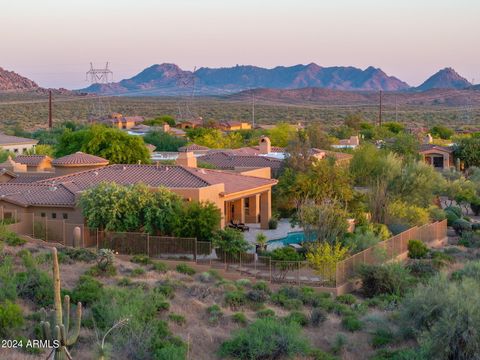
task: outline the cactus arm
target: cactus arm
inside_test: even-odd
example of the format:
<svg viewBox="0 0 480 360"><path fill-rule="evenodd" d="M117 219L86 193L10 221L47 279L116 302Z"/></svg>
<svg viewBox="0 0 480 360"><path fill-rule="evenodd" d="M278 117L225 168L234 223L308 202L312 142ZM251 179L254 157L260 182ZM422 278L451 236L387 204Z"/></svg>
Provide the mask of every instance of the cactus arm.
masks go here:
<svg viewBox="0 0 480 360"><path fill-rule="evenodd" d="M69 295L65 295L64 299L63 318L63 323L65 327L66 334L70 333L69 332L70 324L70 299Z"/></svg>
<svg viewBox="0 0 480 360"><path fill-rule="evenodd" d="M43 334L45 340L51 340L52 338L52 336L50 324L48 321L42 321L41 323Z"/></svg>
<svg viewBox="0 0 480 360"><path fill-rule="evenodd" d="M81 302L78 302L76 311L75 324L71 332L69 333L68 338L66 342L66 345L70 346L74 344L77 340L79 335L81 326L82 310L82 306Z"/></svg>
<svg viewBox="0 0 480 360"><path fill-rule="evenodd" d="M62 311L61 290L59 265L57 253L57 249L54 247L52 247L52 253L53 271L54 293L55 315L55 323L58 325L62 324L63 321L62 316L63 316Z"/></svg>

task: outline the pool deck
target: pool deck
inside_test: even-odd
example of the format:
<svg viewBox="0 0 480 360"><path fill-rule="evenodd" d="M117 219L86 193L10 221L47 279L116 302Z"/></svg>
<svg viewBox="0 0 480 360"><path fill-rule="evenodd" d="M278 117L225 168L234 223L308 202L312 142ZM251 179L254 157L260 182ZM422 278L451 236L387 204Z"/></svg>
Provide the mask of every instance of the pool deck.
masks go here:
<svg viewBox="0 0 480 360"><path fill-rule="evenodd" d="M258 233L264 233L268 240L272 240L284 238L289 232L299 231L303 230L298 226L292 228L290 224L289 219L280 219L278 223L277 229L269 230L264 230L260 229L260 224L247 224L251 230L243 233L247 241L253 245L255 245L256 241L256 237Z"/></svg>

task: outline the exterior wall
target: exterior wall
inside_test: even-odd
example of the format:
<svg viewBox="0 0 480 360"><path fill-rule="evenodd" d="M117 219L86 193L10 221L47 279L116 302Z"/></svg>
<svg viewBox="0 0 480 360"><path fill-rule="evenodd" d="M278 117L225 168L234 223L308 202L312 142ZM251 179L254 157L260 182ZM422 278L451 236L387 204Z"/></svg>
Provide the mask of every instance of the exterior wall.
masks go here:
<svg viewBox="0 0 480 360"><path fill-rule="evenodd" d="M271 179L271 172L272 172L270 167L266 167L264 168L260 168L250 169L243 171L240 172L240 174L245 175L263 178L267 179ZM236 168L235 170L239 169L240 168Z"/></svg>
<svg viewBox="0 0 480 360"><path fill-rule="evenodd" d="M12 179L12 176L9 175L5 173L4 173L0 175L0 183L5 183Z"/></svg>
<svg viewBox="0 0 480 360"><path fill-rule="evenodd" d="M1 145L0 147L4 150L9 151L16 154L25 154L26 152L35 148L37 141L33 143L11 144L7 145Z"/></svg>
<svg viewBox="0 0 480 360"><path fill-rule="evenodd" d="M429 164L429 165L433 165L433 158L436 157L442 157L443 159L443 168L446 169L451 168L449 167L455 166L454 163L453 157L450 153L446 152L440 151L437 149L430 149L432 150L428 150L420 152L425 162Z"/></svg>

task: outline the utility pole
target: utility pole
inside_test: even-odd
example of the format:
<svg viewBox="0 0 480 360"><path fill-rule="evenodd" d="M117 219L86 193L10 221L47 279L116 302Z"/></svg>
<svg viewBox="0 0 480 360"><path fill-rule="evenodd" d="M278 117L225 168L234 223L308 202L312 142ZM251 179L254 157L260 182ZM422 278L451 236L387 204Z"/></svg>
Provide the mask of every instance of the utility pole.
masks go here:
<svg viewBox="0 0 480 360"><path fill-rule="evenodd" d="M252 91L252 129L256 128L255 127L255 94L253 89Z"/></svg>
<svg viewBox="0 0 480 360"><path fill-rule="evenodd" d="M49 90L49 110L48 125L49 129L52 129L53 125L52 116L52 92L53 91Z"/></svg>
<svg viewBox="0 0 480 360"><path fill-rule="evenodd" d="M379 95L379 126L383 125L382 124L382 94L383 94L382 90L380 90Z"/></svg>

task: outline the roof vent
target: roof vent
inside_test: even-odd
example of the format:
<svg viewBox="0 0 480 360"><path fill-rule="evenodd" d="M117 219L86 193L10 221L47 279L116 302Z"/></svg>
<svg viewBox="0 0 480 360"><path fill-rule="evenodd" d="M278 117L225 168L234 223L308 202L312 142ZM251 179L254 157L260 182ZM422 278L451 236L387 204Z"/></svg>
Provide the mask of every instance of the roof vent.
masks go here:
<svg viewBox="0 0 480 360"><path fill-rule="evenodd" d="M206 174L205 170L202 168L201 170L200 168L200 173L205 174Z"/></svg>
<svg viewBox="0 0 480 360"><path fill-rule="evenodd" d="M98 176L99 175L98 171L95 171L93 172L94 176Z"/></svg>
<svg viewBox="0 0 480 360"><path fill-rule="evenodd" d="M47 189L49 189L49 191L56 191L58 188L55 186L51 186Z"/></svg>
<svg viewBox="0 0 480 360"><path fill-rule="evenodd" d="M127 169L125 165L122 167L123 172L124 171Z"/></svg>
<svg viewBox="0 0 480 360"><path fill-rule="evenodd" d="M169 171L169 167L167 167L169 166L165 167L165 171Z"/></svg>

